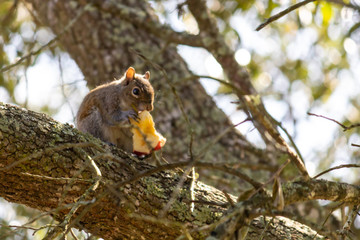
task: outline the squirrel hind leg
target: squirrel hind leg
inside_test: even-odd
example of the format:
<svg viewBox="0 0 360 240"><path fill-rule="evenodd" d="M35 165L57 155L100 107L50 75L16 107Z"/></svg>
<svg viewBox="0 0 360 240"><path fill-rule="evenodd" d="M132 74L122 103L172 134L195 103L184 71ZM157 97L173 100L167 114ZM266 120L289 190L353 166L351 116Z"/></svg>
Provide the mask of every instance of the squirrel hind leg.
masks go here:
<svg viewBox="0 0 360 240"><path fill-rule="evenodd" d="M104 140L103 137L101 126L102 126L100 113L98 111L94 111L86 117L81 119L77 121L77 128L81 131L85 133L89 133L95 137L99 138L103 140Z"/></svg>

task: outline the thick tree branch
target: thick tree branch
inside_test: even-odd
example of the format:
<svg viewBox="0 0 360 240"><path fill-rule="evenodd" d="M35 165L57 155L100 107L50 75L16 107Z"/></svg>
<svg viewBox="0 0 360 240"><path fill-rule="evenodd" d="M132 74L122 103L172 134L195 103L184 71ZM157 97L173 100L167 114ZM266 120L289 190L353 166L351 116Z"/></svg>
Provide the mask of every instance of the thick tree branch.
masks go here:
<svg viewBox="0 0 360 240"><path fill-rule="evenodd" d="M138 173L130 171L117 162L107 158L95 158L100 152L107 152L115 156L137 171L141 172L151 169L150 165L129 156L119 149L113 149L89 135L85 136L69 125L63 125L43 115L7 105L0 105L0 164L2 168L0 172L0 195L9 201L24 204L42 211L47 211L66 204L74 203L93 184L87 180L98 181L98 173L94 172L93 167L87 163L86 157L91 157L96 160L96 164L101 172L102 178L100 186L90 196L83 196L82 202L86 200L92 200L96 206L89 209L83 218L79 220L80 226L97 235L107 238L129 238L136 235L138 240L143 236L152 239L160 239L181 234L181 229L177 229L172 226L166 228L160 224L156 227L152 225L153 233L148 233L149 222L132 219L131 214L147 215L156 217L157 212L165 205L171 192L179 178L175 173L155 171L149 176L140 178L119 188L115 187L119 183L131 178ZM214 205L197 205L195 215L189 212L190 197L188 192L190 179L183 186L182 192L170 210L166 219L170 222L186 222L194 227L207 222L213 222L225 209L218 206L226 202L225 196L219 191L199 183L197 189L196 199L200 201L218 203ZM62 210L55 214L56 218L60 220L67 214L67 210ZM84 210L82 206L77 212L72 213L75 217ZM116 194L110 193L106 187L112 187ZM92 142L93 145L78 145L83 142ZM46 149L40 154L34 154L38 149ZM107 227L98 228L100 222ZM79 155L78 148L84 153Z"/></svg>
<svg viewBox="0 0 360 240"><path fill-rule="evenodd" d="M95 4L99 11L110 14L115 15L124 20L135 25L135 26L140 27L143 29L165 41L172 43L186 45L196 47L203 47L203 42L201 36L185 33L187 32L177 32L165 25L164 25L157 21L157 16L154 20L154 16L146 15L138 11L132 7L127 6L121 3L113 1L109 1L105 4Z"/></svg>
<svg viewBox="0 0 360 240"><path fill-rule="evenodd" d="M121 188L115 187L120 183L132 178L139 173L153 169L150 165L133 158L119 149L112 148L88 135L84 135L69 125L63 125L43 115L15 107L0 104L0 164L2 168L0 172L0 195L9 201L25 204L43 211L47 211L64 206L69 206L64 209L56 211L54 215L59 221L66 216L73 203L88 190L90 186L99 180L99 175L84 157L93 157L102 177L100 186L88 196L83 196L80 205L76 206L80 210L72 213L76 219L84 210L84 203L88 210L81 219L77 219L77 228L84 228L88 231L108 239L119 238L130 238L136 232L137 237L145 236L150 239L160 239L182 235L182 230L174 226L178 224L186 224L188 230L196 238L203 238L192 230L210 223L215 223L224 214L226 209L222 207L228 200L221 191L198 182L195 189L197 203L194 213L189 212L190 199L189 186L191 181L187 179L178 197L170 209L166 219L149 223L148 217L157 217L157 213L165 206L174 188L179 180L179 176L174 171L164 171L160 168L149 176L138 178L125 184ZM360 187L343 183L339 183L322 180L311 180L290 182L283 185L285 205L317 199L323 199L351 204L360 204ZM257 217L257 213L272 212L272 196L265 192L260 191L248 200L239 203L231 212L238 211L239 206L247 212L252 212L256 215L241 215L241 219L248 216ZM119 162L109 158L95 157L102 152L107 152L130 167L125 168ZM38 149L46 149L40 154L35 154ZM142 219L138 216L149 216ZM100 221L103 227L99 228ZM149 228L153 230L148 232Z"/></svg>

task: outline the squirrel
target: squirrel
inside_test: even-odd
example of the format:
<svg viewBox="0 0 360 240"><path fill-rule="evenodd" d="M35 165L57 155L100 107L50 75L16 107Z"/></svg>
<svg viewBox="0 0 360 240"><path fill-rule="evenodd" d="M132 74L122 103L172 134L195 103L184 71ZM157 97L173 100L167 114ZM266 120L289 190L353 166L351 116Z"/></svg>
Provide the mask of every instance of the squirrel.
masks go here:
<svg viewBox="0 0 360 240"><path fill-rule="evenodd" d="M92 90L86 95L79 108L76 118L76 124L78 129L85 133L89 133L98 138L108 143L113 144L129 152L133 152L132 134L129 119L138 120L138 113L145 110L149 112L153 110L154 90L150 82L150 73L148 70L144 75L136 74L134 68L129 67L123 76L119 80L115 80L109 83L101 85Z"/></svg>

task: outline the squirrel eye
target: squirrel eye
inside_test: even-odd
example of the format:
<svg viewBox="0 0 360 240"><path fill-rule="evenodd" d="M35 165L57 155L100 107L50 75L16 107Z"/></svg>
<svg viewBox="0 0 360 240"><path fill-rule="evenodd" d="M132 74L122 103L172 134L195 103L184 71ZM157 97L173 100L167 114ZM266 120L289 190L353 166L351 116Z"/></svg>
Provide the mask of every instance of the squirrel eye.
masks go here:
<svg viewBox="0 0 360 240"><path fill-rule="evenodd" d="M138 96L140 93L140 89L135 87L135 89L134 87L132 91L133 95Z"/></svg>

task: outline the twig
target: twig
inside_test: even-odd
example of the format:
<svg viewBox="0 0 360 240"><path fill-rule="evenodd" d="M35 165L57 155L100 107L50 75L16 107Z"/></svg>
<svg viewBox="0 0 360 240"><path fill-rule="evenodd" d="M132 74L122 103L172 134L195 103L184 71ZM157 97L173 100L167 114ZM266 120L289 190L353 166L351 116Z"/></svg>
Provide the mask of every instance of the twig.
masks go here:
<svg viewBox="0 0 360 240"><path fill-rule="evenodd" d="M333 167L322 172L313 177L315 179L322 175L323 175L329 172L337 169L346 168L360 168L360 164L343 164L345 165L341 165L334 167Z"/></svg>
<svg viewBox="0 0 360 240"><path fill-rule="evenodd" d="M234 207L235 205L235 203L228 193L224 190L222 190L223 193L229 203L231 207Z"/></svg>
<svg viewBox="0 0 360 240"><path fill-rule="evenodd" d="M298 156L281 136L274 123L269 119L268 114L262 101L251 81L248 71L237 63L234 58L234 52L231 48L227 46L226 42L219 32L215 18L211 16L207 8L205 1L193 0L187 0L187 4L190 11L193 15L197 22L201 33L203 37L214 39L204 46L216 59L222 66L231 83L236 87L234 92L238 97L240 101L244 104L245 110L248 116L252 118L254 123L262 137L267 144L272 144L275 148L284 147L291 159L298 169L304 179L309 179L309 175L305 166L299 156Z"/></svg>
<svg viewBox="0 0 360 240"><path fill-rule="evenodd" d="M79 240L75 234L72 228L71 227L70 232L72 236L75 240Z"/></svg>
<svg viewBox="0 0 360 240"><path fill-rule="evenodd" d="M100 169L97 166L94 160L87 154L82 150L80 149L76 151L81 152L86 155L87 162L90 167L92 168L96 175L94 183L89 187L79 199L78 201L84 201L87 197L89 195L94 192L98 187L100 183L102 176ZM64 220L65 225L64 228L63 236L65 236L71 229L71 227L69 227L70 220L71 218L79 208L81 205L76 203L67 215Z"/></svg>
<svg viewBox="0 0 360 240"><path fill-rule="evenodd" d="M100 170L97 166L93 159L87 154L83 150L77 149L76 151L83 154L86 154L85 159L86 157L87 162L91 167L95 173L96 175L94 182L80 197L76 203L73 206L63 221L59 226L60 226L64 229L61 235L61 239L63 239L70 230L71 230L70 221L72 217L80 207L81 206L80 202L84 201L88 196L96 190L100 183L100 182L102 175ZM52 230L45 236L44 240L52 239L53 237L56 233L56 231Z"/></svg>
<svg viewBox="0 0 360 240"><path fill-rule="evenodd" d="M263 240L266 232L268 229L271 223L272 224L274 221L275 217L272 217L270 221L268 221L266 220L266 216L263 216L264 222L265 227L264 228L260 235L259 240Z"/></svg>
<svg viewBox="0 0 360 240"><path fill-rule="evenodd" d="M188 176L193 169L193 166L191 166L193 162L194 161L189 161L189 165L187 169L188 170L185 170L180 179L178 183L173 191L169 200L165 206L159 211L158 216L160 218L164 218L170 208L178 197L179 193L180 195L180 190L181 190ZM191 200L194 200L192 195ZM193 205L194 203L190 204Z"/></svg>
<svg viewBox="0 0 360 240"><path fill-rule="evenodd" d="M238 123L228 127L217 135L216 137L201 150L200 149L200 154L197 156L196 157L195 161L199 161L208 151L211 147L215 144L225 135L231 130L236 127L250 120L249 118L246 119Z"/></svg>
<svg viewBox="0 0 360 240"><path fill-rule="evenodd" d="M260 186L258 186L249 193L247 193L247 199L251 198L254 195L260 191L261 189L272 181L277 177L278 177L285 167L290 163L290 159L286 159L288 160L282 165L279 168L265 183ZM238 199L239 201L242 195L240 195Z"/></svg>
<svg viewBox="0 0 360 240"><path fill-rule="evenodd" d="M183 233L183 235L185 235L188 240L193 240L193 239L186 227L183 223L172 221L171 220L162 218L162 219L155 217L147 215L142 215L134 213L128 214L130 215L128 216L137 220L144 221L150 223L160 224L166 226L170 227L169 226L182 229Z"/></svg>
<svg viewBox="0 0 360 240"><path fill-rule="evenodd" d="M191 202L192 200L191 205L190 211L193 212L195 208L195 188L196 178L196 174L195 167L192 167L191 170L192 177L190 186Z"/></svg>
<svg viewBox="0 0 360 240"><path fill-rule="evenodd" d="M0 223L0 226L3 227L13 228L20 229L27 229L37 231L41 230L45 228L52 227L59 227L56 225L51 225L47 224L37 228L33 227L30 227L22 225L16 226L18 225L8 225Z"/></svg>
<svg viewBox="0 0 360 240"><path fill-rule="evenodd" d="M345 223L342 230L337 231L338 234L344 237L346 236L350 238L349 236L348 236L351 231L351 225L352 225L354 220L358 214L360 208L359 205L354 205L351 211L348 215L347 221Z"/></svg>
<svg viewBox="0 0 360 240"><path fill-rule="evenodd" d="M191 201L193 200L182 199L182 202L186 203L190 203L194 202L194 203L202 205L217 206L223 208L225 208L231 206L231 204L227 202L225 203L218 203L209 201L199 200Z"/></svg>
<svg viewBox="0 0 360 240"><path fill-rule="evenodd" d="M284 10L274 15L269 18L263 23L259 25L256 29L257 32L269 24L277 20L287 14L294 10L298 9L299 8L304 5L308 4L308 3L316 1L317 0L306 0L295 4Z"/></svg>
<svg viewBox="0 0 360 240"><path fill-rule="evenodd" d="M216 78L211 76L203 75L192 75L190 76L185 78L181 80L181 82L184 81L188 81L196 79L205 78L210 79L216 81L233 89L237 88L232 84L231 83L226 81L222 79Z"/></svg>
<svg viewBox="0 0 360 240"><path fill-rule="evenodd" d="M94 156L93 160L96 161L99 159L105 160L103 159L108 159L110 160L118 163L122 166L126 168L133 174L135 174L137 172L135 168L128 163L123 159L118 157L111 153L105 152L107 153L96 154L98 155Z"/></svg>
<svg viewBox="0 0 360 240"><path fill-rule="evenodd" d="M33 51L22 57L17 61L14 63L0 69L0 73L2 73L16 66L21 64L24 61L35 55L36 55L40 54L43 50L49 47L62 37L65 33L71 29L72 27L83 14L90 9L90 7L91 3L89 3L80 10L76 17L71 20L65 27L62 32L51 40L46 44L38 48L37 50Z"/></svg>
<svg viewBox="0 0 360 240"><path fill-rule="evenodd" d="M43 176L45 175L38 175L25 172L26 173L21 173L19 174L23 175L36 178L48 180L57 181L68 181L85 182L93 182L93 181L88 179L74 178L57 177Z"/></svg>
<svg viewBox="0 0 360 240"><path fill-rule="evenodd" d="M13 232L17 230L16 229L20 228L23 229L29 229L34 230L34 234L38 231L47 228L59 228L61 227L57 224L55 225L51 224L47 224L42 226L38 228L31 227L27 226L27 225L31 224L37 220L48 215L50 215L53 213L55 213L61 210L67 209L73 206L75 204L73 203L69 204L63 205L60 207L55 209L49 210L51 211L44 212L33 218L26 223L22 225L18 226L13 225L9 225L1 224L0 222L0 226L7 227L12 227L17 228L11 231ZM87 205L91 202L87 201L82 201L84 202L78 202L79 204L83 205ZM1 235L1 237L4 237L4 235Z"/></svg>
<svg viewBox="0 0 360 240"><path fill-rule="evenodd" d="M246 175L234 169L226 167L226 165L222 164L211 163L205 162L198 162L186 161L184 162L180 162L167 164L163 165L141 172L137 175L134 176L115 185L116 187L114 188L118 188L130 183L135 182L144 177L149 176L153 174L161 171L174 169L178 167L180 167L189 166L191 162L192 163L194 167L205 168L209 168L219 170L233 175L238 177L243 180L249 183L256 188L260 188L263 184L256 181L252 179Z"/></svg>
<svg viewBox="0 0 360 240"><path fill-rule="evenodd" d="M217 221L211 224L203 226L196 228L190 230L190 233L197 232L203 232L208 231L214 229L218 226L225 223L226 222L230 219L234 217L239 214L239 209L236 210L230 213L229 214L222 217ZM181 239L181 235L179 238L176 239Z"/></svg>
<svg viewBox="0 0 360 240"><path fill-rule="evenodd" d="M74 174L73 175L71 179L67 185L65 185L65 187L59 199L58 206L57 210L58 209L62 206L64 201L65 201L65 197L71 189L71 188L74 183L76 178L78 178L86 168L87 166L86 164L82 164L80 169ZM73 208L76 203L78 205L81 204L81 201L77 201L70 207ZM79 151L78 151L75 152L78 153L80 159L82 156L83 155L79 154ZM57 231L54 229L50 231L53 232L54 235L56 233L53 231ZM49 233L50 235L50 232L49 230L46 234L46 237ZM55 215L58 214L58 211L55 211ZM60 226L63 228L64 228L64 226ZM60 231L57 232L60 233ZM54 221L53 219L52 221Z"/></svg>
<svg viewBox="0 0 360 240"><path fill-rule="evenodd" d="M342 127L344 132L348 130L356 127L360 127L360 123L349 125L351 126L346 126L342 124L336 120L325 116L312 113L308 112L307 114L311 116L314 116L326 119L336 123L337 124Z"/></svg>
<svg viewBox="0 0 360 240"><path fill-rule="evenodd" d="M292 146L295 150L297 154L303 163L305 163L305 162L300 151L294 141L292 137L288 132L282 125L281 122L279 122L271 116L269 115L270 119L271 117L272 119L284 133L285 133L289 140Z"/></svg>
<svg viewBox="0 0 360 240"><path fill-rule="evenodd" d="M323 229L325 225L325 224L329 219L332 215L333 217L333 212L344 204L343 202L339 203L335 206L336 207L331 208L329 213L326 217L324 221L321 225L320 230ZM316 230L316 234L314 236L311 240L314 240L317 235L318 235L319 231L319 230ZM313 229L315 229L314 227ZM333 235L333 232L332 233Z"/></svg>
<svg viewBox="0 0 360 240"><path fill-rule="evenodd" d="M341 202L338 204L336 204L338 205L332 208L327 216L321 226L320 229L324 228L325 225L328 220L333 214L334 211L343 205L345 204ZM316 239L315 238L318 234L319 230L318 229L312 240Z"/></svg>
<svg viewBox="0 0 360 240"><path fill-rule="evenodd" d="M72 115L72 119L74 120L76 116L74 111L70 103L67 95L66 94L65 89L65 85L63 73L63 68L62 63L61 54L59 54L58 59L58 64L60 73L61 87L61 91L63 96L66 103L70 109Z"/></svg>
<svg viewBox="0 0 360 240"><path fill-rule="evenodd" d="M9 22L12 18L14 13L15 14L16 13L16 9L18 6L19 0L15 0L10 8L10 9L7 10L7 14L1 19L1 27L5 28L9 23Z"/></svg>

